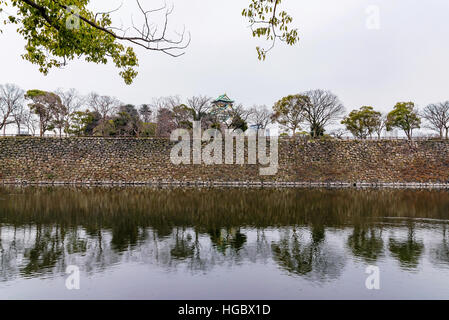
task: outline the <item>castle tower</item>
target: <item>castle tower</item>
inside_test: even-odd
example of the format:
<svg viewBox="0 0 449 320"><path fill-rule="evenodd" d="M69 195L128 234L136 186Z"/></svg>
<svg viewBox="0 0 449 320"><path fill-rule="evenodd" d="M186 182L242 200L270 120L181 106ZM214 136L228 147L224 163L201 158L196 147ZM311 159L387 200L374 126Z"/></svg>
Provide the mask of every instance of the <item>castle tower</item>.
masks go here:
<svg viewBox="0 0 449 320"><path fill-rule="evenodd" d="M220 96L212 102L213 109L212 113L216 115L219 120L223 123L227 123L226 122L229 118L229 114L227 111L233 107L234 101L229 98L226 93Z"/></svg>

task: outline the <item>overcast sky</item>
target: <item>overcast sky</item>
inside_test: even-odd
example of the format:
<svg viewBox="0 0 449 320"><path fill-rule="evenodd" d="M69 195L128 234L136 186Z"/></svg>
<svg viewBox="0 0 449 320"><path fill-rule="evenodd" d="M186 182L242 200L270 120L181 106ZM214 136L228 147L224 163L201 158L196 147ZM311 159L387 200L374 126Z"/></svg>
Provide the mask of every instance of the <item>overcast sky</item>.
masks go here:
<svg viewBox="0 0 449 320"><path fill-rule="evenodd" d="M232 98L245 105L264 104L270 106L281 97L315 88L329 89L339 96L348 111L363 105L371 105L380 110L387 111L398 101L413 101L422 107L430 103L449 99L449 0L370 0L284 0L283 5L293 17L301 37L300 43L293 48L280 43L271 51L265 62L258 61L255 49L258 42L252 38L247 23L240 13L250 0L174 0L175 11L169 22L169 28L180 30L184 24L191 33L192 41L183 57L173 58L160 53L137 50L140 64L138 77L132 85L126 86L113 65L97 65L81 61L74 61L62 70L52 70L47 77L39 73L37 67L21 59L24 42L12 27L1 27L4 31L0 36L0 83L16 83L24 89L34 89L54 90L59 87L68 88L74 87L84 94L93 90L103 94L116 96L124 102L135 104L147 103L154 97L178 94L184 97L200 94L216 97L225 92ZM133 0L125 0L126 4L115 16L119 24L129 25L132 12L135 18L139 16ZM380 15L380 29L367 29L367 21L372 24L372 16L366 12L373 5L378 6ZM92 0L93 7L103 9L116 7L122 1L110 0ZM158 7L160 2L152 0L141 0L142 5L148 9Z"/></svg>

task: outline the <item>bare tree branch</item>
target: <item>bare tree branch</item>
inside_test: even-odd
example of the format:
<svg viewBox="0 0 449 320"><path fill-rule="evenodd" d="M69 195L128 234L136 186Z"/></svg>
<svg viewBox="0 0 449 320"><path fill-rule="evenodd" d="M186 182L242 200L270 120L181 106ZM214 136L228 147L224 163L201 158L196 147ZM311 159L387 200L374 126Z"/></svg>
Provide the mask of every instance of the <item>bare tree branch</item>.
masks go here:
<svg viewBox="0 0 449 320"><path fill-rule="evenodd" d="M190 33L188 33L188 39L185 38L185 30L180 34L176 33L179 39L171 39L167 37L168 16L173 12L173 7L169 9L165 12L164 26L163 31L160 35L156 37L156 29L152 33L149 22L149 15L162 10L167 7L150 10L144 10L138 0L136 1L145 19L145 24L143 30L139 30L133 25L134 30L137 31L138 36L126 36L126 32L130 28L126 29L115 27L102 27L97 21L98 15L104 15L118 11L120 7L109 12L97 13L93 20L73 11L71 7L61 3L57 0L53 0L54 3L78 18L90 26L103 32L113 37L118 40L129 42L144 49L154 51L158 51L173 57L178 57L184 54L183 50L189 46L191 39ZM47 23L50 26L58 30L60 29L59 18L51 17L48 13L46 8L32 0L18 0L27 4L37 10ZM122 35L118 34L122 30Z"/></svg>
<svg viewBox="0 0 449 320"><path fill-rule="evenodd" d="M261 105L263 106L254 106L251 108L249 118L252 124L258 129L266 129L269 124L270 124L273 114L270 110L266 105Z"/></svg>
<svg viewBox="0 0 449 320"><path fill-rule="evenodd" d="M16 111L19 108L23 105L24 95L24 91L17 86L13 84L8 84L4 85L0 85L0 131L2 128L5 135L5 130L7 125L16 122L11 118Z"/></svg>
<svg viewBox="0 0 449 320"><path fill-rule="evenodd" d="M449 133L449 101L440 103L428 105L422 112L422 116L427 122L427 127L432 130L438 132L441 138L445 137L447 140Z"/></svg>
<svg viewBox="0 0 449 320"><path fill-rule="evenodd" d="M325 127L343 115L345 111L345 108L336 95L329 91L319 89L306 92L305 95L309 97L310 103L304 108L305 120L310 124L311 134L314 137L324 134Z"/></svg>

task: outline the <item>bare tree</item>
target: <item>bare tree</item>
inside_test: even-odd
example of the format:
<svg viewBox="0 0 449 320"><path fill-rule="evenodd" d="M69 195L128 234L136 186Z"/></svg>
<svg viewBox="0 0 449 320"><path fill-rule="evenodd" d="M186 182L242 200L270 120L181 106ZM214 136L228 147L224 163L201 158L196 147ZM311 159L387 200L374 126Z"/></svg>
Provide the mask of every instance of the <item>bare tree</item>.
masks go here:
<svg viewBox="0 0 449 320"><path fill-rule="evenodd" d="M427 127L432 130L438 132L441 138L445 137L447 140L449 133L449 101L440 103L428 105L422 112L422 116L428 123Z"/></svg>
<svg viewBox="0 0 449 320"><path fill-rule="evenodd" d="M36 127L38 126L38 119L37 119L35 114L29 110L24 103L21 103L15 110L13 114L12 115L13 121L17 127L17 134L21 134L21 130L22 126L26 127L27 128L27 132L32 135L35 135L36 131Z"/></svg>
<svg viewBox="0 0 449 320"><path fill-rule="evenodd" d="M304 109L305 120L307 121L310 126L311 136L314 137L322 136L325 131L325 127L341 117L345 113L345 108L336 95L329 91L318 89L306 92L305 95L309 97L310 101L310 104L306 105Z"/></svg>
<svg viewBox="0 0 449 320"><path fill-rule="evenodd" d="M176 125L173 111L170 109L163 107L158 110L157 117L157 136L162 137L169 137L172 131L176 129Z"/></svg>
<svg viewBox="0 0 449 320"><path fill-rule="evenodd" d="M176 107L182 105L182 100L180 96L178 95L171 95L173 96L169 96L162 98L163 104L164 102L164 107L168 108L171 110Z"/></svg>
<svg viewBox="0 0 449 320"><path fill-rule="evenodd" d="M35 115L35 114L31 112L28 110L26 110L23 115L22 122L23 120L22 124L25 125L29 133L34 136L36 133L36 129L39 125L39 121Z"/></svg>
<svg viewBox="0 0 449 320"><path fill-rule="evenodd" d="M154 98L150 104L151 109L157 111L163 108L168 108L166 109L172 110L173 108L182 104L182 100L180 96L178 95L171 95L173 96L169 96Z"/></svg>
<svg viewBox="0 0 449 320"><path fill-rule="evenodd" d="M106 96L101 96L94 92L93 92L88 95L87 99L87 103L90 108L94 111L99 113L104 121L110 116L118 109L121 104L119 100L114 97Z"/></svg>
<svg viewBox="0 0 449 320"><path fill-rule="evenodd" d="M187 107L191 110L194 122L195 121L199 121L210 112L211 108L211 98L210 98L206 96L200 96L202 95L198 96L194 96L190 98L187 99Z"/></svg>
<svg viewBox="0 0 449 320"><path fill-rule="evenodd" d="M377 134L378 138L379 139L380 139L383 131L386 130L387 116L383 114L382 113L380 117L379 117L374 129Z"/></svg>
<svg viewBox="0 0 449 320"><path fill-rule="evenodd" d="M247 109L241 104L234 104L228 109L226 111L227 114L229 119L227 124L228 128L235 129L241 129L242 131L246 131L247 127L248 120L250 117L252 113L252 109Z"/></svg>
<svg viewBox="0 0 449 320"><path fill-rule="evenodd" d="M85 99L78 93L76 89L72 88L68 90L58 89L56 93L61 99L63 105L65 106L66 110L65 114L62 120L64 123L64 129L66 132L70 125L70 116L81 108L85 101Z"/></svg>
<svg viewBox="0 0 449 320"><path fill-rule="evenodd" d="M17 86L13 84L7 84L3 85L0 85L0 130L3 129L3 136L6 132L6 126L9 124L15 122L11 118L16 110L23 104L24 95L24 91Z"/></svg>
<svg viewBox="0 0 449 320"><path fill-rule="evenodd" d="M52 122L55 129L58 129L60 138L62 137L62 133L65 128L67 128L67 120L66 120L69 115L69 113L66 106L61 102L54 105L52 109L53 115L53 120Z"/></svg>
<svg viewBox="0 0 449 320"><path fill-rule="evenodd" d="M156 110L156 117L157 127L156 134L159 136L166 137L170 135L171 131L177 128L188 128L189 121L190 111L182 102L182 98L178 95L155 98L150 105L153 110Z"/></svg>
<svg viewBox="0 0 449 320"><path fill-rule="evenodd" d="M234 104L236 105L232 105L228 110L228 113L232 116L237 116L241 118L246 121L248 120L248 119L252 114L252 109L247 109L241 104Z"/></svg>
<svg viewBox="0 0 449 320"><path fill-rule="evenodd" d="M346 132L346 130L344 129L338 128L340 129L336 129L330 132L330 136L335 138L338 139L342 139L344 136Z"/></svg>
<svg viewBox="0 0 449 320"><path fill-rule="evenodd" d="M269 124L270 124L272 116L272 113L270 109L265 105L260 105L262 106L253 106L250 110L250 114L249 118L251 123L258 129L266 129Z"/></svg>
<svg viewBox="0 0 449 320"><path fill-rule="evenodd" d="M17 134L20 134L21 132L21 126L24 125L25 125L25 120L28 116L29 111L22 102L15 110L12 115L13 122L16 124L17 128Z"/></svg>

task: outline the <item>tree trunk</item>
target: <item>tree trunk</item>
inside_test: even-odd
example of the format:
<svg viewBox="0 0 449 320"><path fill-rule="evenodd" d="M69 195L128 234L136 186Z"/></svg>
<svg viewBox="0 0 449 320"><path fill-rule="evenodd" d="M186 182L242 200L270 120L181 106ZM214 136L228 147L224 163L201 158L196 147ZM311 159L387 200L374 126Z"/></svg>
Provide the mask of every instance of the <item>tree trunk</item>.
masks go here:
<svg viewBox="0 0 449 320"><path fill-rule="evenodd" d="M412 140L412 130L409 130L408 133L408 139L411 140Z"/></svg>

